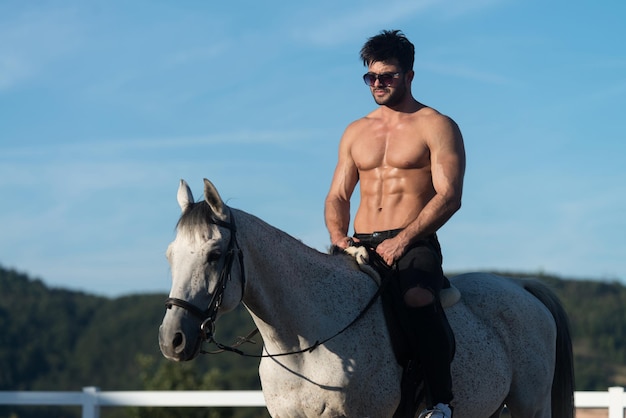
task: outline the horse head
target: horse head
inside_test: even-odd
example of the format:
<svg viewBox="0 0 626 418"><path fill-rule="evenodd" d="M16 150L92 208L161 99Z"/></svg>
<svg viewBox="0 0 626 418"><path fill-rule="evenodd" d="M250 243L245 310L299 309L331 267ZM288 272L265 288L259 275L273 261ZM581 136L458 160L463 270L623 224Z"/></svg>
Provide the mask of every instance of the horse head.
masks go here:
<svg viewBox="0 0 626 418"><path fill-rule="evenodd" d="M200 351L202 341L212 339L214 323L221 314L235 308L242 299L244 286L244 273L241 253L237 244L235 222L230 209L226 206L212 183L204 178L204 188L205 200L195 203L191 190L185 181L181 180L177 196L182 213L177 225L175 238L168 247L166 255L171 268L172 286L166 303L167 309L162 323L159 329L159 345L164 356L172 360L181 361L192 360Z"/></svg>

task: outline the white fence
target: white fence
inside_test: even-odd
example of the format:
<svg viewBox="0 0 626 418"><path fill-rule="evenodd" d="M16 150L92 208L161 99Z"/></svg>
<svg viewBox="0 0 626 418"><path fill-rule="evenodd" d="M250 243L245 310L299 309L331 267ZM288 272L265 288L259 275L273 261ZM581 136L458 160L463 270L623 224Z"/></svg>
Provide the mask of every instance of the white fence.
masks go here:
<svg viewBox="0 0 626 418"><path fill-rule="evenodd" d="M101 391L94 387L85 387L82 392L70 392L0 391L0 405L60 406L80 406L82 410L82 418L100 418L100 407L120 407L127 406L144 407L148 406L155 407L262 407L266 405L261 391ZM608 418L624 418L624 408L626 404L626 397L623 387L610 387L607 392L575 392L575 404L577 408L599 408L608 409Z"/></svg>

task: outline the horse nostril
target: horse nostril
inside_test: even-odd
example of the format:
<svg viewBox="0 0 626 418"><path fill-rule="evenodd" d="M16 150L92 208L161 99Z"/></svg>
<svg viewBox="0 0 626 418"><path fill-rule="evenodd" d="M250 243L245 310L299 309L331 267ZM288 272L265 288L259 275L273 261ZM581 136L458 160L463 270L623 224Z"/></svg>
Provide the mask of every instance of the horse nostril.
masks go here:
<svg viewBox="0 0 626 418"><path fill-rule="evenodd" d="M173 347L175 352L178 353L182 352L184 350L185 340L184 336L182 332L177 332L174 337L173 342Z"/></svg>

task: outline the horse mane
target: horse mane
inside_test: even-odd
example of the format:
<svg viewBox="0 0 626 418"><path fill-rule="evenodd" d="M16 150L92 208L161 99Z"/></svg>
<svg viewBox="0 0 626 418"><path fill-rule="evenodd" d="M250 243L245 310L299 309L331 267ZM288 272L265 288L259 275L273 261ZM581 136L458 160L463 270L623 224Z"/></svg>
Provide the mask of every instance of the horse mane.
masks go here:
<svg viewBox="0 0 626 418"><path fill-rule="evenodd" d="M190 204L187 208L181 215L175 227L180 233L187 234L192 237L200 231L204 231L212 224L211 219L215 216L210 206L205 200L203 200ZM231 214L234 212L238 214L245 214L247 219L255 219L257 222L257 226L264 229L264 234L270 234L275 237L278 234L282 234L282 239L292 239L308 248L301 240L297 239L262 220L254 215L235 209L229 207Z"/></svg>

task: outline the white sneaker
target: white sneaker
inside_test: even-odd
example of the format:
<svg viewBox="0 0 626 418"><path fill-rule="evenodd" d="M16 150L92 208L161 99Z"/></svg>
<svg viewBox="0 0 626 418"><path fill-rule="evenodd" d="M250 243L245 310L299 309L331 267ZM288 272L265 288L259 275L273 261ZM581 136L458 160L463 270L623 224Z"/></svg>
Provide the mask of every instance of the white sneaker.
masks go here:
<svg viewBox="0 0 626 418"><path fill-rule="evenodd" d="M424 410L419 416L418 418L452 418L452 412L449 406L446 404L439 403L431 409Z"/></svg>

